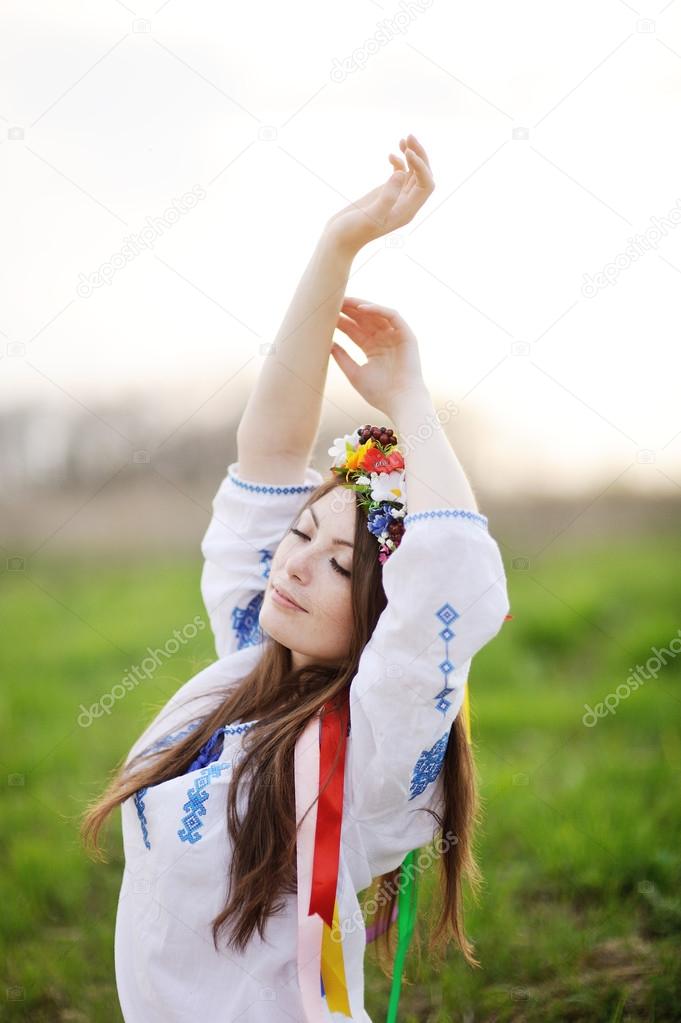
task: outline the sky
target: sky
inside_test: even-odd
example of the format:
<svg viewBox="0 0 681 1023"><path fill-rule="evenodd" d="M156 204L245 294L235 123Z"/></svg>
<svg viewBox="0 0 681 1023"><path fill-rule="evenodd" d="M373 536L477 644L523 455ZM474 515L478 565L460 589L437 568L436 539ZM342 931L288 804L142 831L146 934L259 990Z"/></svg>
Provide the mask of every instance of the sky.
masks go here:
<svg viewBox="0 0 681 1023"><path fill-rule="evenodd" d="M552 490L576 491L613 485L673 497L681 487L679 296L681 285L681 197L679 123L681 92L681 3L513 4L450 5L440 2L239 5L238 10L210 1L198 8L182 0L133 5L116 0L48 5L6 0L0 20L0 400L5 410L31 402L68 411L114 400L140 403L181 424L200 416L217 421L241 407L327 218L387 178L401 137L412 131L428 150L437 188L411 224L361 251L354 261L347 293L396 308L417 334L425 377L437 406L453 402L462 425L480 424L487 470L500 493L512 493L539 481ZM355 408L348 380L331 364L326 395L338 408ZM335 337L361 362L359 350L339 331Z"/></svg>

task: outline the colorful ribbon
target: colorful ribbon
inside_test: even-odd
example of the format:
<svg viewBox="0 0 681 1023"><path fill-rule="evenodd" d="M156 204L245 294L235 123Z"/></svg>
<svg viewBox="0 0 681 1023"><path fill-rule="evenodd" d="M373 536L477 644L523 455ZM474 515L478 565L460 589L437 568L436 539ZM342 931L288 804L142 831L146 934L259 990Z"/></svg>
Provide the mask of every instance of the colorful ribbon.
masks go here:
<svg viewBox="0 0 681 1023"><path fill-rule="evenodd" d="M348 694L346 689L339 711L326 704L322 716L320 742L319 795L316 827L312 885L309 914L317 912L329 927L333 927L339 863L343 800L345 757L349 717Z"/></svg>
<svg viewBox="0 0 681 1023"><path fill-rule="evenodd" d="M337 896L347 738L349 727L349 693L347 689L341 696L339 705L325 704L321 717L312 717L297 741L295 752L296 817L299 825L304 811L320 796L300 826L297 843L298 894L298 974L303 1003L309 1023L322 1023L328 1016L324 1009L324 999L329 1010L351 1016L341 941L332 936L341 932ZM402 862L401 869L406 876L406 884L401 885L391 923L397 918L398 933L387 1019L387 1023L396 1023L404 966L415 925L418 895L416 874L412 867L417 850L411 850ZM471 741L469 687L466 679L462 709L466 738ZM367 930L367 943L380 934L375 925Z"/></svg>
<svg viewBox="0 0 681 1023"><path fill-rule="evenodd" d="M321 956L321 981L329 1010L351 1016L343 956L342 940L334 939L333 934L341 935L338 905L336 900L339 866L345 771L345 759L349 720L349 690L340 695L340 706L334 707L329 703L324 706L321 720L318 788L319 794L309 914L317 913L324 920Z"/></svg>
<svg viewBox="0 0 681 1023"><path fill-rule="evenodd" d="M345 971L342 942L333 936L341 934L339 909L336 896L339 866L346 750L349 719L349 694L346 690L342 697L340 707L324 706L321 718L315 717L307 724L296 745L295 765L297 822L319 793L314 810L307 814L298 833L298 971L301 993L308 1020L317 1021L328 1019L323 1000L330 1011L352 1017Z"/></svg>

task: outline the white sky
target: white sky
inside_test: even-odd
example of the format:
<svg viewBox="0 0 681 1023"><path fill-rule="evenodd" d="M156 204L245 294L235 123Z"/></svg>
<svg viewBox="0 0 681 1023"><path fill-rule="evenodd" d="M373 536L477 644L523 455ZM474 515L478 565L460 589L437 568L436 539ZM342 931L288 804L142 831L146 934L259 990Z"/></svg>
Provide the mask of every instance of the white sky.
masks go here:
<svg viewBox="0 0 681 1023"><path fill-rule="evenodd" d="M629 487L672 494L681 484L679 293L681 285L681 197L679 128L681 105L681 3L503 3L499 0L473 5L355 2L338 5L261 3L234 8L209 0L199 8L182 0L133 7L118 0L47 5L5 0L0 41L0 396L5 407L28 400L95 407L100 399L127 395L169 408L179 424L198 410L215 418L242 402L260 364L259 345L272 340L326 218L388 177L400 137L413 130L429 151L437 189L415 221L393 238L375 243L357 257L347 293L397 307L418 335L426 377L437 403L454 400L462 418L485 422L489 467L503 492L540 477L551 487L605 486L619 476ZM76 287L194 186L205 188L206 196L87 298ZM582 294L583 281L619 258L636 234L655 244L591 297ZM339 405L353 406L350 385L332 364L328 395ZM349 71L347 60L364 52L366 65ZM656 219L670 218L664 233L651 238ZM380 24L391 27L392 40L378 38ZM336 338L362 360L345 335Z"/></svg>

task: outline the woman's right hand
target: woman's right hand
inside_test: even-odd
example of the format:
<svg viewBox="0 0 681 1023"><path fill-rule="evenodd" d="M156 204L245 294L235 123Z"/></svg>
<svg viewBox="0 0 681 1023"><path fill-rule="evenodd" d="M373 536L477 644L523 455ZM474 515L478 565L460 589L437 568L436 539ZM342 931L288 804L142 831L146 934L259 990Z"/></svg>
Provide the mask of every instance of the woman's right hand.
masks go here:
<svg viewBox="0 0 681 1023"><path fill-rule="evenodd" d="M417 340L409 326L394 309L346 296L341 306L337 327L359 346L367 358L367 363L360 365L335 341L330 351L341 370L355 389L368 403L390 417L402 394L426 391L426 385L423 379Z"/></svg>
<svg viewBox="0 0 681 1023"><path fill-rule="evenodd" d="M369 242L398 229L411 221L433 191L435 186L427 154L424 148L412 133L400 141L400 147L404 153L407 165L398 157L391 153L389 157L394 169L387 181L340 211L327 221L324 232L344 249L356 252Z"/></svg>

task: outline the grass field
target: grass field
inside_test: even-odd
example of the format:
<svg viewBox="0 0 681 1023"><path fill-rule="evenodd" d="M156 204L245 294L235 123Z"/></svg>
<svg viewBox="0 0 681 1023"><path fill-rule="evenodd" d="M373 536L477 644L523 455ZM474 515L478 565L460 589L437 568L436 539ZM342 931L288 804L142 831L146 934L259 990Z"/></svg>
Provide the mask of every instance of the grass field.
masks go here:
<svg viewBox="0 0 681 1023"><path fill-rule="evenodd" d="M517 571L507 564L513 620L474 660L471 680L472 725L485 817L476 852L486 882L477 906L469 899L465 920L483 969L471 970L452 951L443 970L433 971L424 952L420 963L412 951L400 1005L399 1023L507 1021L668 1021L681 1019L681 656L670 657L657 678L647 679L590 728L582 723L585 702L593 707L624 684L633 669L681 634L681 585L678 536L583 547ZM199 592L200 562L82 561L70 559L3 573L0 601L3 621L1 712L3 807L0 819L2 935L6 962L0 999L0 1019L9 1021L114 1023L121 1020L114 983L113 942L116 903L123 865L117 813L108 832L109 864L91 863L80 847L76 823L84 803L101 790L109 773L152 715L181 683L215 658L208 628L88 728L78 725L79 709L96 701L145 656L147 646L159 646L203 610ZM389 983L368 957L367 1009L375 1023L385 1021ZM422 882L420 902L426 912L436 872Z"/></svg>

